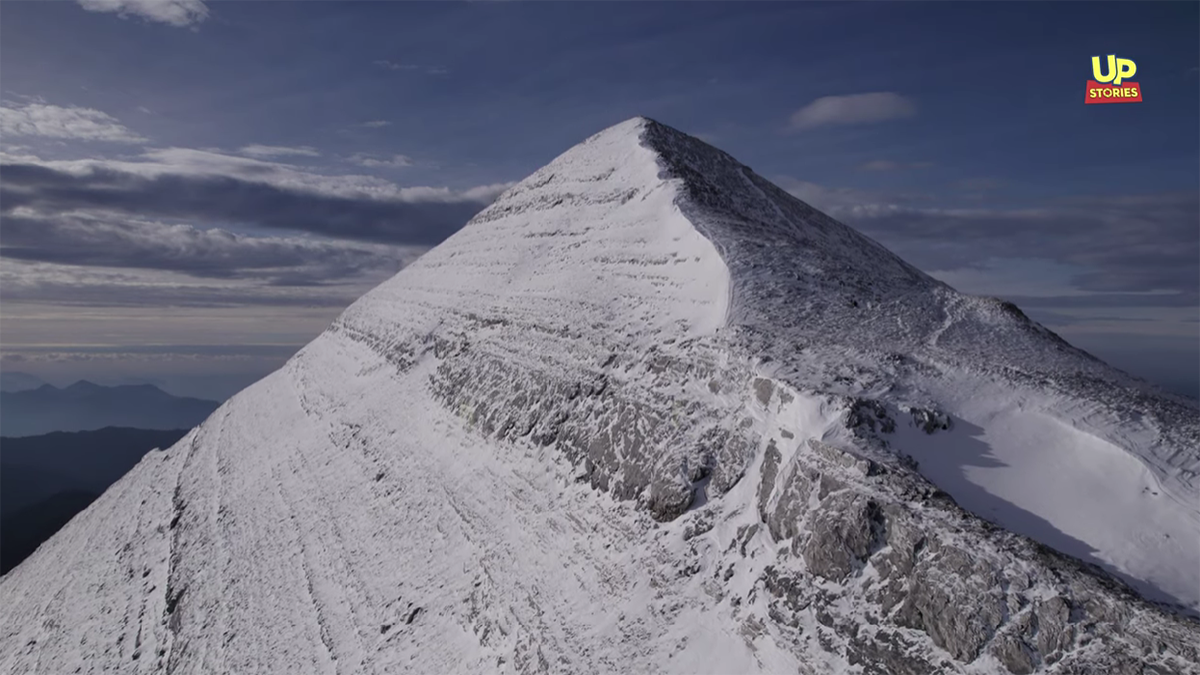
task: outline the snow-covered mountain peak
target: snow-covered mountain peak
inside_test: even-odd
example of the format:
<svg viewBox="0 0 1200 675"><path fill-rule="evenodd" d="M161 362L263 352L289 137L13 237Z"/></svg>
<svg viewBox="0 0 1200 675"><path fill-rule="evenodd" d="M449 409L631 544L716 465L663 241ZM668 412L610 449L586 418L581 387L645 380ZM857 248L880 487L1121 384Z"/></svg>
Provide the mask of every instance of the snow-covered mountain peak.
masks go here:
<svg viewBox="0 0 1200 675"><path fill-rule="evenodd" d="M358 301L280 370L237 395L171 450L148 458L0 583L0 670L7 672L304 673L485 672L1114 673L1199 672L1200 611L1197 409L1088 357L1005 302L962 295L913 268L877 243L800 202L715 148L652 120L635 118L593 135L513 187L452 237Z"/></svg>

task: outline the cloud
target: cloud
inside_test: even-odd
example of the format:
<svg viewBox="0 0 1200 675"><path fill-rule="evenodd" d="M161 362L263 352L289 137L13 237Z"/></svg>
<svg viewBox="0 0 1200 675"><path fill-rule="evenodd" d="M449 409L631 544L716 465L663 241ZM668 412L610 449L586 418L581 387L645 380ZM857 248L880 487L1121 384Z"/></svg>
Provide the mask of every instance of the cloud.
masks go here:
<svg viewBox="0 0 1200 675"><path fill-rule="evenodd" d="M474 187L462 192L463 197L486 203L490 203L499 197L503 192L516 185L516 181L499 183Z"/></svg>
<svg viewBox="0 0 1200 675"><path fill-rule="evenodd" d="M75 214L48 216L7 216L4 220L4 238L0 245L0 256L11 259L69 265L160 270L201 278L258 279L277 285L314 286L364 276L384 278L398 270L403 262L414 259L424 248L404 248L295 236L248 236L216 228L203 229L187 224L173 224L135 218L118 219Z"/></svg>
<svg viewBox="0 0 1200 675"><path fill-rule="evenodd" d="M123 18L138 16L150 21L165 23L174 26L183 27L202 22L208 17L209 11L203 0L77 0L86 11L101 12L114 12Z"/></svg>
<svg viewBox="0 0 1200 675"><path fill-rule="evenodd" d="M229 307L250 306L307 307L343 307L418 258L426 249L422 247L393 247L295 237L258 237L152 222L110 223L67 219L34 230L31 223L16 223L18 243L8 243L10 224L6 224L5 246L0 249L0 298L10 319L21 315L20 305L48 305L71 307Z"/></svg>
<svg viewBox="0 0 1200 675"><path fill-rule="evenodd" d="M461 190L429 186L402 186L374 176L325 174L286 163L187 148L160 148L122 159L52 161L0 152L0 269L0 295L6 302L82 306L179 306L296 305L324 307L343 306L464 225L513 183L483 185ZM250 228L250 235L228 230Z"/></svg>
<svg viewBox="0 0 1200 675"><path fill-rule="evenodd" d="M412 161L409 157L400 154L396 154L389 157L378 157L362 153L356 153L349 157L348 161L357 165L372 168L398 168L407 167L412 165Z"/></svg>
<svg viewBox="0 0 1200 675"><path fill-rule="evenodd" d="M1180 293L1093 293L1074 295L1034 296L1011 295L1006 298L1023 307L1045 307L1079 309L1099 309L1135 307L1195 308L1199 300L1194 293L1178 292ZM1126 317L1094 317L1090 320L1134 321L1147 319L1137 319Z"/></svg>
<svg viewBox="0 0 1200 675"><path fill-rule="evenodd" d="M378 60L373 62L373 64L390 70L402 71L419 70L420 66L409 64L402 64L386 60Z"/></svg>
<svg viewBox="0 0 1200 675"><path fill-rule="evenodd" d="M461 191L431 187L402 187L373 177L322 175L289 165L203 151L176 148L147 151L135 160L109 161L44 162L34 157L8 158L0 165L0 294L10 317L17 307L118 308L123 312L154 308L279 308L280 316L291 316L299 308L323 308L322 313L348 304L459 227L508 185L488 185ZM329 238L288 234L252 236L189 223L230 224L329 234Z"/></svg>
<svg viewBox="0 0 1200 675"><path fill-rule="evenodd" d="M0 151L0 165L9 167L17 180L31 180L22 173L40 168L78 178L94 174L129 174L134 177L159 178L175 176L194 177L229 178L270 185L284 189L354 198L396 199L403 201L462 201L462 194L445 188L399 186L392 182L375 176L348 174L328 174L286 163L226 154L219 151L172 147L149 149L132 158L115 160L95 159L44 161L34 156L17 154ZM31 165L26 169L17 169L16 165Z"/></svg>
<svg viewBox="0 0 1200 675"><path fill-rule="evenodd" d="M1094 197L1056 201L1025 209L982 208L972 209L927 208L865 201L854 204L835 192L841 200L825 210L877 239L919 267L932 271L977 266L998 258L1053 260L1082 269L1070 278L1076 289L1097 293L1145 293L1153 291L1170 291L1195 297L1200 276L1200 195L1194 192ZM1130 296L1140 304L1164 300Z"/></svg>
<svg viewBox="0 0 1200 675"><path fill-rule="evenodd" d="M4 361L27 362L59 355L72 354L81 357L111 355L177 355L200 356L269 356L288 357L295 353L299 345L289 344L152 344L148 345L71 345L69 352L63 350L63 345L22 345L19 352L5 351L2 357Z"/></svg>
<svg viewBox="0 0 1200 675"><path fill-rule="evenodd" d="M18 304L83 308L134 308L138 309L172 307L206 308L263 307L345 307L375 284L341 285L328 288L263 284L242 280L225 283L194 283L165 273L115 276L103 273L103 269L52 265L27 266L4 258L0 263L0 301L9 304L9 318Z"/></svg>
<svg viewBox="0 0 1200 675"><path fill-rule="evenodd" d="M1031 208L951 208L928 206L924 195L886 194L848 188L834 188L781 176L774 180L792 195L875 238L918 267L929 271L984 267L996 259L1044 259L1069 265L1078 271L1070 277L1074 288L1091 293L1147 293L1157 291L1195 295L1200 277L1200 233L1195 224L1200 221L1200 193L1176 192L1135 195L1086 196L1050 201ZM1142 295L1127 297L1140 303L1169 301Z"/></svg>
<svg viewBox="0 0 1200 675"><path fill-rule="evenodd" d="M390 126L391 122L384 120L372 120L356 125L365 128L380 128Z"/></svg>
<svg viewBox="0 0 1200 675"><path fill-rule="evenodd" d="M425 186L401 186L373 176L331 175L313 172L291 165L186 148L147 150L135 160L42 161L35 158L0 155L0 216L7 220L85 215L121 219L154 219L310 233L337 239L415 246L432 246L456 231L508 185L488 185L462 190Z"/></svg>
<svg viewBox="0 0 1200 675"><path fill-rule="evenodd" d="M831 96L819 98L793 114L790 119L790 128L802 130L831 125L865 124L882 122L887 120L912 117L916 114L916 105L911 99L892 92L878 92L839 96Z"/></svg>
<svg viewBox="0 0 1200 675"><path fill-rule="evenodd" d="M316 157L320 156L320 152L309 146L272 146L255 144L251 144L243 147L237 151L241 154L263 158L286 156L292 155L299 156L307 156Z"/></svg>
<svg viewBox="0 0 1200 675"><path fill-rule="evenodd" d="M7 136L22 136L91 141L139 143L147 140L119 123L116 119L98 110L73 106L65 107L36 102L18 106L6 105L0 107L0 134Z"/></svg>
<svg viewBox="0 0 1200 675"><path fill-rule="evenodd" d="M883 159L879 159L866 162L859 167L860 170L869 171L890 171L908 169L914 169L927 168L933 165L931 162L913 162L909 163Z"/></svg>
<svg viewBox="0 0 1200 675"><path fill-rule="evenodd" d="M410 64L404 64L387 60L378 60L373 62L374 65L390 70L395 71L421 72L432 75L442 75L450 72L445 66L429 66Z"/></svg>

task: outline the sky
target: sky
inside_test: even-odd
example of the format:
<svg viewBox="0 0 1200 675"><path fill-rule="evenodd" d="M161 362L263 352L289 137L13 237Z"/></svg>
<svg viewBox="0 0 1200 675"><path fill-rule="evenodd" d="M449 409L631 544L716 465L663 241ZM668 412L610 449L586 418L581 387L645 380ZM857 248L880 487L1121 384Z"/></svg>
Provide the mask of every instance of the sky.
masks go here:
<svg viewBox="0 0 1200 675"><path fill-rule="evenodd" d="M1200 9L1198 3L837 3L203 2L199 0L81 0L0 3L0 370L32 373L48 381L153 382L174 393L223 398L278 367L358 297L458 229L502 191L596 131L639 114L657 119L720 147L793 194L876 239L918 267L964 292L1004 297L1073 343L1140 377L1194 396L1200 387ZM1093 55L1134 59L1144 101L1132 105L1083 105Z"/></svg>

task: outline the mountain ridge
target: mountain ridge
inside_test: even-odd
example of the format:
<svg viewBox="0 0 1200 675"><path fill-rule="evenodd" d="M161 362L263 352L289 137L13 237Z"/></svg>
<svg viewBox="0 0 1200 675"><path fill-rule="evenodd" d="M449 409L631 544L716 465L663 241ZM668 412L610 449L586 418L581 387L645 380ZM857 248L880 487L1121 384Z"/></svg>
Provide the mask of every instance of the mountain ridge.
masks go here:
<svg viewBox="0 0 1200 675"><path fill-rule="evenodd" d="M723 153L656 122L637 117L593 136L511 188L460 231L358 301L281 369L232 398L168 453L153 453L0 584L0 600L13 609L0 623L0 662L15 670L34 661L56 668L125 664L139 672L271 671L604 672L860 672L865 673L1196 672L1200 624L1171 610L1190 611L1187 542L1198 522L1187 506L1197 460L1191 426L1173 426L1180 404L1098 365L998 302L958 295L867 239L775 188ZM138 626L136 644L115 639L107 605ZM32 594L47 587L72 600L71 613ZM1137 418L1127 403L1140 395L1161 408ZM86 546L94 536L126 543L114 554ZM1038 474L1052 475L1060 502L1045 498ZM1091 493L1112 488L1112 512ZM1132 527L1174 538L1138 539ZM105 579L99 600L84 600ZM61 579L64 566L87 570Z"/></svg>
<svg viewBox="0 0 1200 675"><path fill-rule="evenodd" d="M31 389L35 389L46 383L43 380L31 374L19 371L4 371L0 373L0 390L13 392Z"/></svg>
<svg viewBox="0 0 1200 675"><path fill-rule="evenodd" d="M0 392L0 434L11 437L25 437L55 432L91 431L111 426L161 430L188 428L201 422L218 406L217 402L196 398L174 396L150 384L103 386L84 379L62 388L47 384L31 389Z"/></svg>

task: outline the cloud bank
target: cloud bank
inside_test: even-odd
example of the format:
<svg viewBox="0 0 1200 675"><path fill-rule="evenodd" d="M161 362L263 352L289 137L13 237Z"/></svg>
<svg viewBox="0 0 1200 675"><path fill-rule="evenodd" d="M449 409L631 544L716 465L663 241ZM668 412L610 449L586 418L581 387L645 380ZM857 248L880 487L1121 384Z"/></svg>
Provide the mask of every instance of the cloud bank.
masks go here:
<svg viewBox="0 0 1200 675"><path fill-rule="evenodd" d="M506 183L455 190L446 187L401 186L376 176L326 172L285 162L279 158L321 156L319 150L306 146L247 145L235 153L187 148L154 148L114 159L45 160L13 146L0 154L0 298L7 302L82 307L134 307L344 306L454 232L512 184ZM355 156L362 167L406 166L406 156Z"/></svg>
<svg viewBox="0 0 1200 675"><path fill-rule="evenodd" d="M11 218L17 210L45 215L94 211L131 216L229 224L315 234L333 238L408 245L434 245L457 230L507 186L480 186L463 191L432 187L402 187L375 177L319 174L288 165L197 150L172 148L145 152L138 161L116 160L45 161L27 158L4 158L0 163L0 215Z"/></svg>
<svg viewBox="0 0 1200 675"><path fill-rule="evenodd" d="M922 199L913 196L876 194L859 190L827 188L813 183L785 178L779 181L791 194L874 237L923 270L948 270L979 267L997 259L1045 259L1080 269L1070 280L1079 291L1106 295L1106 299L1070 301L1074 304L1092 302L1112 306L1119 300L1128 300L1130 306L1177 306L1200 303L1197 296L1200 279L1200 192L1184 192L1086 197L1052 200L1031 208L955 208L922 206Z"/></svg>

